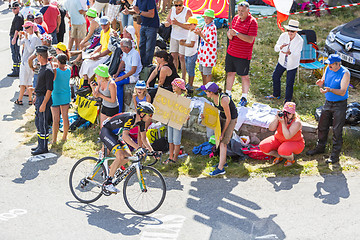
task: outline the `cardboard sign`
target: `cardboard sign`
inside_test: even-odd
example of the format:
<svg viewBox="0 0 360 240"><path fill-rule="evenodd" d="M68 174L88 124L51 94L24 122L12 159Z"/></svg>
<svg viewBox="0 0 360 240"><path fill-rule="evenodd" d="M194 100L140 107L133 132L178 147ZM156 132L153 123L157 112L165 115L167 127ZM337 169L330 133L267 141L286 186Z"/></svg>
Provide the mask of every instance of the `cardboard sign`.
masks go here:
<svg viewBox="0 0 360 240"><path fill-rule="evenodd" d="M76 103L78 106L78 112L79 116L92 123L94 123L96 119L97 115L97 110L98 110L97 106L94 106L96 102L97 101L92 101L84 97L77 96Z"/></svg>
<svg viewBox="0 0 360 240"><path fill-rule="evenodd" d="M152 118L155 120L168 125L178 130L180 130L185 122L187 121L188 116L190 112L190 108L191 100L185 97L176 94L162 88L159 88L155 97L153 104L155 108L155 112Z"/></svg>
<svg viewBox="0 0 360 240"><path fill-rule="evenodd" d="M214 130L215 134L216 146L219 146L221 133L221 128L218 110L217 108L205 102L203 111L204 119L202 120L202 124L207 127L208 127L213 130Z"/></svg>

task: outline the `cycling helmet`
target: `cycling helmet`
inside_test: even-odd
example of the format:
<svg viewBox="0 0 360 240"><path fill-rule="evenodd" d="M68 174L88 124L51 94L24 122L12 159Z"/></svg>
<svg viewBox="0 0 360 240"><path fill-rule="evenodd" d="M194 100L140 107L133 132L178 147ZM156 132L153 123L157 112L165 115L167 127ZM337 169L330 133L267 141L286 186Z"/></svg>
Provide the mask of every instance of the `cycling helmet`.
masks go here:
<svg viewBox="0 0 360 240"><path fill-rule="evenodd" d="M148 114L153 114L155 112L155 108L154 107L151 103L147 102L139 102L137 105L136 111L137 109L137 114L143 113Z"/></svg>

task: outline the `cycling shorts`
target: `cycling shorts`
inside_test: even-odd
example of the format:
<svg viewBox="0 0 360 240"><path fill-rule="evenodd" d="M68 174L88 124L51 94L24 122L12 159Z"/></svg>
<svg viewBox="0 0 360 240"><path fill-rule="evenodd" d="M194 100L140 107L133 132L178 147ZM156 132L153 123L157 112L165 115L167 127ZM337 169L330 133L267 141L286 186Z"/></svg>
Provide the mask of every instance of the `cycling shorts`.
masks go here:
<svg viewBox="0 0 360 240"><path fill-rule="evenodd" d="M110 151L114 154L118 151L121 150L125 151L129 149L129 148L125 142L124 140L117 138L119 137L115 134L109 129L105 127L101 128L100 137L101 140Z"/></svg>

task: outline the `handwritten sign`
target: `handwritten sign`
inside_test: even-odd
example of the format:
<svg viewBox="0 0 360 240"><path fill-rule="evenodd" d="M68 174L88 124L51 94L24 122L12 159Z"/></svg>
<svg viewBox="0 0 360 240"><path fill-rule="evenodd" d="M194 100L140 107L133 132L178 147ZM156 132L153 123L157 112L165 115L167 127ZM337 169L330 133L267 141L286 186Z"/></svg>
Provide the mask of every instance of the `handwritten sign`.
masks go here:
<svg viewBox="0 0 360 240"><path fill-rule="evenodd" d="M214 130L215 134L216 146L219 146L221 133L221 128L219 116L218 109L205 102L203 111L204 119L202 120L202 124L207 127L208 127L213 130Z"/></svg>
<svg viewBox="0 0 360 240"><path fill-rule="evenodd" d="M155 108L155 112L153 116L153 119L169 125L169 126L179 130L181 129L183 125L187 120L188 116L190 112L190 108L191 100L182 96L176 94L162 88L159 88L155 98L153 104Z"/></svg>

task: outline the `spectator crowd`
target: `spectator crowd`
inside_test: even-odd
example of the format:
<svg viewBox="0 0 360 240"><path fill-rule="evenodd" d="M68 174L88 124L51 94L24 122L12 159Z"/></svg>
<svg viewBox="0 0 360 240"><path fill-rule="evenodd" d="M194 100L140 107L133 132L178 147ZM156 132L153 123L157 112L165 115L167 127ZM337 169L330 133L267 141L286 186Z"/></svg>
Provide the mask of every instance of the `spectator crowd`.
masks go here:
<svg viewBox="0 0 360 240"><path fill-rule="evenodd" d="M124 84L136 83L133 98L134 105L142 101L152 102L159 87L181 95L193 89L196 65L201 73L203 85L197 90L204 90L199 95L206 95L220 111L221 126L220 149L220 161L211 175L223 174L226 163L226 147L230 140L238 115L235 104L231 96L236 75L240 76L242 84L242 95L238 106L246 106L248 102L247 97L250 87L249 71L253 48L258 29L257 20L249 13L249 3L241 2L237 7L238 13L233 19L227 34L229 42L225 59L226 85L224 93L212 80L212 69L216 64L218 55L217 30L214 22L215 11L207 8L203 14L204 26L198 27L198 20L182 0L163 0L163 4L154 0L66 0L61 4L55 0L43 0L39 12L31 7L31 1L12 1L11 8L14 16L10 31L10 39L13 67L10 77L20 77L20 94L14 104L23 105L23 97L27 95L29 105L36 104L36 123L38 134L38 145L31 153L35 155L48 151L49 119L52 115L53 144L56 143L61 113L64 124L64 133L69 129L68 111L71 100L70 79L73 66L79 66L79 76L84 80L78 92L92 92L93 96L101 100L100 122L123 111L124 91ZM287 83L284 110L287 114L284 118L277 116L268 128L279 133L268 139L260 146L265 153L276 157L275 164L283 158L287 160L285 167L294 163L294 155L302 152L304 143L301 133L301 124L295 111L295 105L292 101L294 79L299 65L302 39L297 33L300 29L298 21L290 20L286 32L281 35L274 49L279 53L279 60L273 75L273 94L265 98L280 98L280 77L287 70ZM156 50L157 35L160 25L158 11L160 7L167 15L164 27L171 27L169 50ZM181 131L169 128L170 157L165 163L176 162L180 150ZM323 91L330 103L347 100L345 86L331 85ZM322 153L327 139L328 121L322 116L321 121L322 131L319 144L310 154ZM341 143L342 126L338 126L337 131L335 150L332 162L338 161L338 154ZM283 146L290 139L295 139L296 146L292 143L292 148ZM337 58L329 62L336 65L331 71L339 69ZM317 83L321 87L329 82L326 78ZM68 33L68 42L64 43L64 34ZM141 73L149 73L145 79L141 79ZM344 69L340 68L343 73L341 77L349 75ZM334 74L326 73L325 77L331 78ZM335 97L343 93L346 97ZM340 86L342 91L334 91ZM65 22L68 18L68 30ZM62 140L68 136L64 134Z"/></svg>

